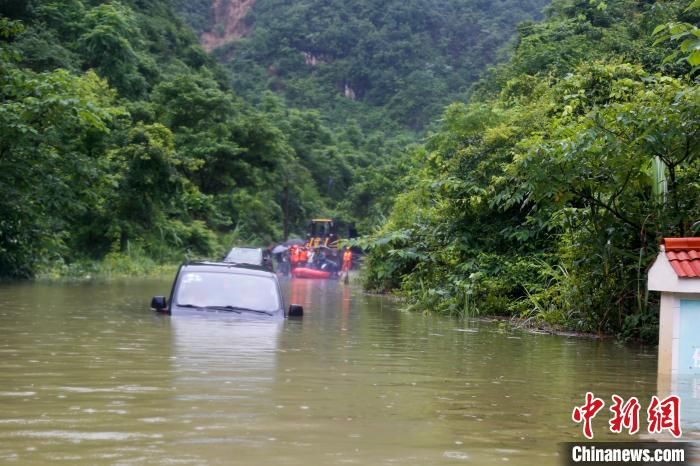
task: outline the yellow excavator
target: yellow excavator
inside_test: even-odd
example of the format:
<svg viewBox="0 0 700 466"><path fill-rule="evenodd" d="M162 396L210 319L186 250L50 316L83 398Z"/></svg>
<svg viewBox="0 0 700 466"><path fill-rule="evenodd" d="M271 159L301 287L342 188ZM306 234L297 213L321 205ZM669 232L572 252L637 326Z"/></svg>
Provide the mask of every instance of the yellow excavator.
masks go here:
<svg viewBox="0 0 700 466"><path fill-rule="evenodd" d="M349 238L357 237L357 233L353 224L348 224L344 222L326 218L311 219L307 236L307 241L305 245L308 247L325 247L337 249L339 240L344 237ZM346 234L340 236L339 230Z"/></svg>

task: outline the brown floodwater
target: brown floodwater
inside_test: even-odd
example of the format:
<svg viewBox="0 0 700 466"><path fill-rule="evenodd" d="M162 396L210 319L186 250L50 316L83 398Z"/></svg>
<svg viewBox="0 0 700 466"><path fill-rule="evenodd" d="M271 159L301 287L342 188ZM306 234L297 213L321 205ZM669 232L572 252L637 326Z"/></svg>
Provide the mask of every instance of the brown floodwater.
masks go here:
<svg viewBox="0 0 700 466"><path fill-rule="evenodd" d="M586 390L608 401L613 393L647 400L656 390L656 350L604 341L529 333L503 324L403 312L393 299L363 294L359 287L334 281L294 280L282 283L287 301L305 305L302 321L260 322L157 316L148 309L151 295L169 293L170 279L51 285L31 283L0 285L0 462L4 464L129 465L325 465L558 464L558 442L582 440L581 426L571 422L572 407L582 404ZM608 414L600 414L594 421L596 439L628 440L630 436L606 434Z"/></svg>

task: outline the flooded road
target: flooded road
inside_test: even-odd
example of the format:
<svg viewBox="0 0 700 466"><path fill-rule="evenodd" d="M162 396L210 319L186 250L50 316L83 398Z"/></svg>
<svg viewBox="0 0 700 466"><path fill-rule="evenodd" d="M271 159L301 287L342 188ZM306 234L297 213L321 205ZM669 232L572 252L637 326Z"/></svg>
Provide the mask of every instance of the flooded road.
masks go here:
<svg viewBox="0 0 700 466"><path fill-rule="evenodd" d="M459 320L401 312L391 299L362 295L360 288L332 281L294 280L283 284L287 301L305 305L304 320L279 322L243 322L158 316L148 310L151 295L169 293L170 279L69 285L20 284L0 286L0 461L4 464L128 465L149 464L333 465L558 464L558 442L582 440L581 427L571 422L571 412L589 390L608 401L613 393L646 401L656 390L656 352L611 342L532 334L497 323ZM629 440L629 436L607 434L607 412L593 422L597 440Z"/></svg>

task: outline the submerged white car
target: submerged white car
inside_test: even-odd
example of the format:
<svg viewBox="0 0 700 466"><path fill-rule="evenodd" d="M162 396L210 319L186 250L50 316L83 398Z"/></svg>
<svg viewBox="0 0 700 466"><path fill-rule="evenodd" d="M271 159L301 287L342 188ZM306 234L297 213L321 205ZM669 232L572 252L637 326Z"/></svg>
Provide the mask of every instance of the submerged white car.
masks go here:
<svg viewBox="0 0 700 466"><path fill-rule="evenodd" d="M273 270L273 265L271 254L267 249L251 247L233 247L226 256L222 262L241 264L247 264L260 266L272 272Z"/></svg>
<svg viewBox="0 0 700 466"><path fill-rule="evenodd" d="M181 265L176 275L169 299L164 296L154 296L151 302L151 308L158 312L174 315L197 313L223 313L242 317L269 318L302 317L304 307L292 303L286 311L282 295L276 275L261 267L234 263L218 262L193 262Z"/></svg>

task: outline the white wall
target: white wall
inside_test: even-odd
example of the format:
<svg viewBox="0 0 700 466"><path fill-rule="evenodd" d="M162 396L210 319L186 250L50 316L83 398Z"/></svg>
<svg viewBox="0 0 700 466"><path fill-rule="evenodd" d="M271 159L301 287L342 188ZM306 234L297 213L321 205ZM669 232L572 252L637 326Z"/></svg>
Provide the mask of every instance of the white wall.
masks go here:
<svg viewBox="0 0 700 466"><path fill-rule="evenodd" d="M664 251L661 251L650 269L648 273L648 289L651 291L662 291L680 293L696 293L700 294L700 278L679 278L668 260Z"/></svg>

